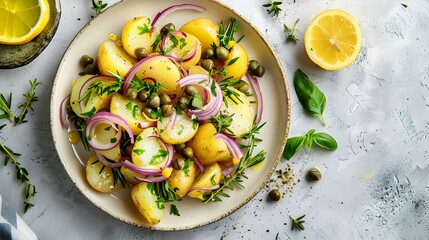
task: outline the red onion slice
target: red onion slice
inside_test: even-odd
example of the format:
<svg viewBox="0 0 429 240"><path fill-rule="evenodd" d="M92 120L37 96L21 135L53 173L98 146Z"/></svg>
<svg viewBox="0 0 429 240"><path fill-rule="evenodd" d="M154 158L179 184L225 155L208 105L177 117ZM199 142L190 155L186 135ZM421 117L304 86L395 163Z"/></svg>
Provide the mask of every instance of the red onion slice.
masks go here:
<svg viewBox="0 0 429 240"><path fill-rule="evenodd" d="M202 172L206 171L205 170L204 166L198 158L194 156L194 161L197 165L201 171Z"/></svg>
<svg viewBox="0 0 429 240"><path fill-rule="evenodd" d="M208 187L197 187L189 189L188 193L192 191L210 191L218 189L221 186L218 184L216 185L215 185Z"/></svg>
<svg viewBox="0 0 429 240"><path fill-rule="evenodd" d="M70 99L70 95L67 96L67 97L62 100L60 107L60 121L62 128L68 130L70 126L67 117L67 109Z"/></svg>
<svg viewBox="0 0 429 240"><path fill-rule="evenodd" d="M121 162L114 163L110 162L100 153L96 150L94 150L95 155L97 159L101 163L105 166L111 168L117 168L122 166Z"/></svg>
<svg viewBox="0 0 429 240"><path fill-rule="evenodd" d="M157 13L152 23L152 31L156 30L158 23L164 18L168 15L178 10L195 10L201 12L205 11L206 9L203 7L193 4L176 4L178 5L173 5Z"/></svg>
<svg viewBox="0 0 429 240"><path fill-rule="evenodd" d="M257 125L258 124L259 124L262 118L263 110L263 99L261 90L258 81L251 73L247 72L246 75L249 81L249 82L253 89L256 96L257 108L257 113L255 121Z"/></svg>
<svg viewBox="0 0 429 240"><path fill-rule="evenodd" d="M154 168L138 166L128 160L125 160L121 161L122 166L136 173L144 175L153 176L157 176L162 174L162 171L159 169L154 169Z"/></svg>
<svg viewBox="0 0 429 240"><path fill-rule="evenodd" d="M177 113L175 108L173 108L173 112L170 122L167 127L167 129L168 131L172 129L175 124L177 120Z"/></svg>
<svg viewBox="0 0 429 240"><path fill-rule="evenodd" d="M135 176L135 179L142 182L147 182L152 183L161 182L167 179L167 178L161 175L162 176L148 176L144 178L142 178Z"/></svg>
<svg viewBox="0 0 429 240"><path fill-rule="evenodd" d="M224 140L225 143L233 158L233 161L234 165L239 163L244 154L243 153L241 149L234 139L230 137L223 133L216 133L214 136L215 139L220 139ZM234 160L235 158L237 161L236 163Z"/></svg>

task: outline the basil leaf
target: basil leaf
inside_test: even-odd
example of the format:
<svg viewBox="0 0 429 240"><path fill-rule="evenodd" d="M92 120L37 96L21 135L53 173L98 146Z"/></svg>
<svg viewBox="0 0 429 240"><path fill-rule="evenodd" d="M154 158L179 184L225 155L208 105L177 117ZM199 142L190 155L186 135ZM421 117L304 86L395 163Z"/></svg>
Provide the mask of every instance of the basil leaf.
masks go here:
<svg viewBox="0 0 429 240"><path fill-rule="evenodd" d="M305 136L306 137L304 145L308 150L310 150L312 146L313 142L313 134L315 133L315 129L311 129Z"/></svg>
<svg viewBox="0 0 429 240"><path fill-rule="evenodd" d="M317 133L313 134L313 139L314 143L315 143L322 148L327 150L331 150L332 151L337 149L337 143L335 139L330 135L326 133L320 132L322 133Z"/></svg>
<svg viewBox="0 0 429 240"><path fill-rule="evenodd" d="M283 154L283 156L286 160L290 160L293 155L301 149L304 144L305 140L306 140L306 136L300 136L298 137L288 138Z"/></svg>
<svg viewBox="0 0 429 240"><path fill-rule="evenodd" d="M304 74L300 68L295 73L294 81L294 85L295 89L298 99L304 108L311 114L319 117L324 125L327 125L323 117L323 113L326 105L326 98L324 94L309 78L305 73Z"/></svg>

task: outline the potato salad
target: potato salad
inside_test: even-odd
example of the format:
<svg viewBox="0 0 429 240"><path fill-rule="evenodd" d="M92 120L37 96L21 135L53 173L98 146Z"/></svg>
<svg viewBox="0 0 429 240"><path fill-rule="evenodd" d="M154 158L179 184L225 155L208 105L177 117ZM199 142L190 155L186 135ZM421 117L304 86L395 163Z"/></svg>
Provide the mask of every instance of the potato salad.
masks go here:
<svg viewBox="0 0 429 240"><path fill-rule="evenodd" d="M192 4L177 4L162 10L155 16L134 16L123 26L121 36L111 33L99 47L97 56L84 55L80 60L82 71L73 82L70 96L64 99L60 110L62 126L68 130L71 144L82 144L91 154L85 168L87 181L95 190L106 193L130 188L132 202L148 224L158 224L166 214L180 216L180 210L173 203L184 198L194 198L207 203L226 197L246 179L245 170L264 161L265 151L255 151L255 142L260 141L257 136L262 126L263 101L258 79L264 75L265 69L257 60L251 58L240 43L243 37L239 35L239 26L233 18L218 22L205 18L190 19L183 26L175 26L173 18L169 20L168 15L175 11L205 12L205 8Z"/></svg>

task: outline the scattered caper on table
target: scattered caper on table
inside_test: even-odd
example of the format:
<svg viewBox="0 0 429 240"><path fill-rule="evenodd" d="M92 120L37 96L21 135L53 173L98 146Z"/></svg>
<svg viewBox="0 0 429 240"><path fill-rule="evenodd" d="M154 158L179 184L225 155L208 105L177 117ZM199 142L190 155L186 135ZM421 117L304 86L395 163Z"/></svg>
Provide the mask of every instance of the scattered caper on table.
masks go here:
<svg viewBox="0 0 429 240"><path fill-rule="evenodd" d="M322 175L319 168L315 167L310 168L307 172L306 177L306 179L309 181L317 181L321 179L322 177Z"/></svg>
<svg viewBox="0 0 429 240"><path fill-rule="evenodd" d="M281 197L281 195L278 189L274 189L270 191L268 196L271 201L279 201Z"/></svg>

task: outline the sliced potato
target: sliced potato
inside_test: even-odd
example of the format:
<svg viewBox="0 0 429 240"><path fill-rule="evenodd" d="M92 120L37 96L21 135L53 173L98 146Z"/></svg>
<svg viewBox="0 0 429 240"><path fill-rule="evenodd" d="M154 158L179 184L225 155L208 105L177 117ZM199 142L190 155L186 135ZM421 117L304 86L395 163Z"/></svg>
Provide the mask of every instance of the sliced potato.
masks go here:
<svg viewBox="0 0 429 240"><path fill-rule="evenodd" d="M221 161L225 161L231 159L232 157L226 145L222 139L215 139L214 135L216 131L215 127L210 123L204 123L206 124L200 125L195 136L186 144L193 149L193 153L200 161L204 165L208 165L215 162Z"/></svg>
<svg viewBox="0 0 429 240"><path fill-rule="evenodd" d="M211 48L211 44L213 43L217 45L219 45L219 39L217 35L218 35L219 26L216 24L211 20L207 18L196 18L198 19L194 19L182 26L179 30L193 35L197 38L198 38L202 45L202 49L203 51L208 48Z"/></svg>
<svg viewBox="0 0 429 240"><path fill-rule="evenodd" d="M124 177L126 182L130 183L131 184L136 185L141 182L135 179L135 177L137 177L144 178L145 176L134 172L122 166L120 169L120 171Z"/></svg>
<svg viewBox="0 0 429 240"><path fill-rule="evenodd" d="M251 130L253 123L253 110L247 96L243 93L234 88L229 87L229 89L238 95L233 95L225 98L227 103L223 102L221 109L221 113L231 116L232 114L232 119L231 124L228 128L233 132L225 131L224 132L233 137L237 138Z"/></svg>
<svg viewBox="0 0 429 240"><path fill-rule="evenodd" d="M140 17L135 17L127 22L122 31L122 42L124 50L132 57L137 58L135 54L135 50L139 48L145 48L148 54L153 53L152 46L151 46L156 39L159 33L150 31L151 27L151 23L149 18L144 16L138 16Z"/></svg>
<svg viewBox="0 0 429 240"><path fill-rule="evenodd" d="M110 112L118 115L122 117L129 124L134 135L137 135L142 132L144 128L155 126L156 122L152 122L148 120L142 115L141 110L144 106L144 104L136 100L131 100L118 93L117 93L112 96L110 107Z"/></svg>
<svg viewBox="0 0 429 240"><path fill-rule="evenodd" d="M222 172L221 168L218 163L213 163L205 167L205 171L197 176L191 188L192 189L196 189L191 191L186 195L193 198L197 198L201 200L204 200L203 196L212 192L212 190L197 190L197 189L202 188L207 188L219 184L222 177Z"/></svg>
<svg viewBox="0 0 429 240"><path fill-rule="evenodd" d="M172 56L173 56L179 59L182 59L191 54L196 46L196 51L193 57L189 59L181 61L182 66L188 69L192 66L195 66L199 61L201 57L202 45L198 38L193 35L189 33L185 33L186 37L180 34L174 34L174 36L178 42L174 48L173 41L166 41L165 49L173 48L166 54Z"/></svg>
<svg viewBox="0 0 429 240"><path fill-rule="evenodd" d="M198 123L194 124L193 120L184 113L180 114L177 114L176 120L174 124L170 129L168 128L172 120L172 116L162 118L162 121L158 120L157 127L160 133L160 136L163 141L169 144L177 144L184 143L191 139L196 133L198 128Z"/></svg>
<svg viewBox="0 0 429 240"><path fill-rule="evenodd" d="M118 46L114 41L107 40L100 45L97 58L98 67L101 74L104 75L110 76L109 71L113 73L119 73L120 76L124 77L129 70L137 61L132 57L120 46Z"/></svg>
<svg viewBox="0 0 429 240"><path fill-rule="evenodd" d="M230 50L229 57L225 62L224 68L227 73L226 76L222 75L222 80L228 78L234 79L236 80L240 80L247 71L248 65L248 56L246 51L240 44L233 41L230 41L228 45L232 46Z"/></svg>
<svg viewBox="0 0 429 240"><path fill-rule="evenodd" d="M133 187L131 192L131 196L133 200L134 204L138 210L143 216L149 224L156 224L160 222L164 216L164 210L159 209L156 202L157 200L157 196L153 195L148 188L148 183L142 182Z"/></svg>
<svg viewBox="0 0 429 240"><path fill-rule="evenodd" d="M117 130L116 130L108 124L102 123L97 125L94 131L94 135L92 138L98 142L102 144L110 144L113 142L120 141L120 139L116 139ZM118 161L121 156L120 144L119 146L119 144L113 148L109 150L96 150L105 157L109 159L114 161Z"/></svg>
<svg viewBox="0 0 429 240"><path fill-rule="evenodd" d="M201 67L202 66L197 65L195 66L190 66L188 70L189 75L199 74L203 74L208 75L208 71Z"/></svg>
<svg viewBox="0 0 429 240"><path fill-rule="evenodd" d="M193 161L189 160L185 160L180 156L177 153L175 156L175 162L178 158L182 159L185 163L185 165L183 169L173 169L172 173L168 179L168 183L171 189L173 189L178 196L181 197L185 196L186 194L192 186L193 182L194 182L197 170L196 164Z"/></svg>
<svg viewBox="0 0 429 240"><path fill-rule="evenodd" d="M155 138L150 136L158 136L158 130L154 127L149 128L145 129L136 137L134 146L132 151L132 155L131 155L133 163L139 166L146 166L150 167L154 169L161 169L167 159L167 152L163 148L160 142Z"/></svg>
<svg viewBox="0 0 429 240"><path fill-rule="evenodd" d="M114 181L114 177L111 168L105 166L94 157L93 156L88 159L86 166L86 177L88 182L95 190L106 193L115 191L121 188L122 186L118 180L115 186ZM101 168L103 170L100 172Z"/></svg>

